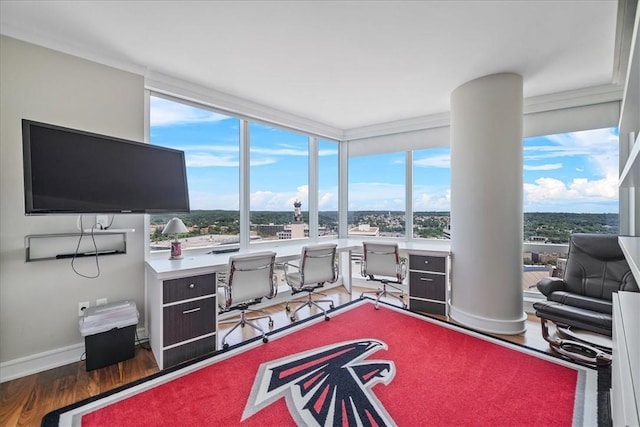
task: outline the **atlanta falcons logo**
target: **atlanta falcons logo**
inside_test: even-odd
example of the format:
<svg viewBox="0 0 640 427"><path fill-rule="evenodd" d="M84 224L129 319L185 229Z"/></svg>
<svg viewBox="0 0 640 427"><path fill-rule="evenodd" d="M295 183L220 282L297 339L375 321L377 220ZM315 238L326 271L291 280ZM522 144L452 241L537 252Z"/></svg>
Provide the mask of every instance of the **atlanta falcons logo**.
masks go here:
<svg viewBox="0 0 640 427"><path fill-rule="evenodd" d="M363 360L369 355L381 349L387 349L387 345L383 342L373 339L363 339L339 343L289 356L262 364L259 369L249 398L242 416L243 421L282 397L285 398L290 413L298 425L317 426L374 426L395 425L393 420L370 389L377 383L389 384L395 374L395 365L392 361Z"/></svg>

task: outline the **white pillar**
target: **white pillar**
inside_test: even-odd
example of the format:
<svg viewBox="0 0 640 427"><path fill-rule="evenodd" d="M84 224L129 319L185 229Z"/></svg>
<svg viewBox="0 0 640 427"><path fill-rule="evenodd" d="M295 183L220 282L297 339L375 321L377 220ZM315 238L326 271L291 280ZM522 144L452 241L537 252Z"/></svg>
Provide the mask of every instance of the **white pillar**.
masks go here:
<svg viewBox="0 0 640 427"><path fill-rule="evenodd" d="M501 73L478 78L455 89L451 96L451 218L452 282L450 315L455 321L482 331L504 334L518 334L525 330L526 315L523 310L522 273L523 269L523 151L522 145L523 91L522 77L512 73Z"/></svg>

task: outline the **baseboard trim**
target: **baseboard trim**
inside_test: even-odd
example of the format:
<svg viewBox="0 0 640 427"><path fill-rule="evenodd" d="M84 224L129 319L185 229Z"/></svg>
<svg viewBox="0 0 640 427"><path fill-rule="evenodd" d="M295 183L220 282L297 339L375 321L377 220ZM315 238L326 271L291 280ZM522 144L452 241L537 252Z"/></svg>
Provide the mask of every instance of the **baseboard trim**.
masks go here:
<svg viewBox="0 0 640 427"><path fill-rule="evenodd" d="M55 368L80 361L85 351L85 347L84 342L80 343L12 360L0 363L0 383L9 381ZM141 341L146 340L147 335L144 327L139 327L136 332Z"/></svg>

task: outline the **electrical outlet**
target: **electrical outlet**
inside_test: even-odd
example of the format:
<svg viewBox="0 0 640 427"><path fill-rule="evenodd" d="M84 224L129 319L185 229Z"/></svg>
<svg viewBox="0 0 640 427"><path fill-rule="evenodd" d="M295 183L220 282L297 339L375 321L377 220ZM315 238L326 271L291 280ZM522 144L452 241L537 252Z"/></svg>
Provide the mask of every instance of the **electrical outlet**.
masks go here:
<svg viewBox="0 0 640 427"><path fill-rule="evenodd" d="M96 218L96 227L94 228L104 230L108 228L109 224L109 219L108 215L97 215Z"/></svg>
<svg viewBox="0 0 640 427"><path fill-rule="evenodd" d="M105 305L108 303L108 299L106 298L100 298L96 300L96 306L100 306Z"/></svg>
<svg viewBox="0 0 640 427"><path fill-rule="evenodd" d="M86 302L79 302L78 305L78 316L83 316L84 314L84 310L90 307L90 302L88 301L84 301Z"/></svg>

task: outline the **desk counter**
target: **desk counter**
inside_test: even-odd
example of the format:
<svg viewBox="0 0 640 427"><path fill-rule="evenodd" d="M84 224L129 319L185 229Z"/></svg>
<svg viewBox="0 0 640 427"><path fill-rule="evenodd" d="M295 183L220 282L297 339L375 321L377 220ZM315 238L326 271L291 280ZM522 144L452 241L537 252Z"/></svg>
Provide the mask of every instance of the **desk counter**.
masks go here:
<svg viewBox="0 0 640 427"><path fill-rule="evenodd" d="M217 309L216 274L227 270L230 256L265 251L276 251L276 262L282 262L300 258L302 246L318 243L337 243L340 254L341 273L344 287L351 291L351 270L350 253L361 249L363 239L318 239L313 241L305 239L297 241L286 240L255 243L248 249L225 253L188 255L179 260L168 260L165 253L162 258L149 259L146 263L146 310L150 344L160 370L176 365L190 359L215 351L217 347ZM450 252L450 241L402 241L383 239L386 241L397 242L401 250L406 252L410 256L429 256L449 258ZM431 295L424 295L409 299L416 304L427 304ZM444 299L436 304L439 310L446 305ZM448 284L448 274L444 271L434 274L442 274ZM382 239L364 239L368 241Z"/></svg>

